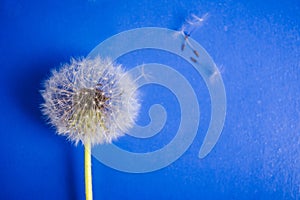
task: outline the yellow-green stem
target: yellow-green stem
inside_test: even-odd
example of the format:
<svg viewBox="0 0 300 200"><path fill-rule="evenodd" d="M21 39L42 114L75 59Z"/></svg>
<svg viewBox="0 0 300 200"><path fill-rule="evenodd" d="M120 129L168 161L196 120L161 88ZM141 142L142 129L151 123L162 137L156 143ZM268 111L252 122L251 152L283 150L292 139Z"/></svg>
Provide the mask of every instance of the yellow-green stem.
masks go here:
<svg viewBox="0 0 300 200"><path fill-rule="evenodd" d="M85 186L86 200L91 200L93 199L92 188L92 182L91 165L91 145L88 141L85 145L84 161L85 175Z"/></svg>

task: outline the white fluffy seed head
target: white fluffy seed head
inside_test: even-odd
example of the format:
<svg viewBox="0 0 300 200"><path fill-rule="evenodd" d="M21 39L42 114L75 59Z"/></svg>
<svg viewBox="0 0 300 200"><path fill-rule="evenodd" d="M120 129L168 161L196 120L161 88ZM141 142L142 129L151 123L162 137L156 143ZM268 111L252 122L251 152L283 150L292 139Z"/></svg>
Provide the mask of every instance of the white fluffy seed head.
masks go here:
<svg viewBox="0 0 300 200"><path fill-rule="evenodd" d="M56 127L58 135L66 135L69 139L77 144L80 140L83 144L90 143L93 145L105 143L110 143L115 139L122 135L132 127L137 116L140 105L139 105L137 93L136 94L137 87L135 83L128 74L124 72L120 65L116 65L108 59L104 60L99 57L78 60L72 59L70 64L63 65L59 71L53 71L53 75L45 83L45 89L41 92L45 101L42 105L42 111L49 118L49 122Z"/></svg>

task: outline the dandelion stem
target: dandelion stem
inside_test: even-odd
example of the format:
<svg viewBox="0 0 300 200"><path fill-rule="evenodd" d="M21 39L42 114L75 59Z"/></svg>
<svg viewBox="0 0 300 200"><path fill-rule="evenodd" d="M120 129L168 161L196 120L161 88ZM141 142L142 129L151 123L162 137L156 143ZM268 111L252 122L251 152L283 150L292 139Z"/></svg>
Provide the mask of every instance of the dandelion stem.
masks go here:
<svg viewBox="0 0 300 200"><path fill-rule="evenodd" d="M93 199L92 188L92 183L91 166L91 146L90 142L87 142L85 145L84 161L85 171L85 184L86 200L91 200Z"/></svg>

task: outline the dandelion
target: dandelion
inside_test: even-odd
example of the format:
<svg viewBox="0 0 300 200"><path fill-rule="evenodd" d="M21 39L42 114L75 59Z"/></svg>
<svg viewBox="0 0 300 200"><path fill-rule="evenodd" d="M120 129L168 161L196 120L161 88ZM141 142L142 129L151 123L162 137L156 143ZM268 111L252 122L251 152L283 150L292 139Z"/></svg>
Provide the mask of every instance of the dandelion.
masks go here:
<svg viewBox="0 0 300 200"><path fill-rule="evenodd" d="M115 139L125 134L133 125L138 113L139 107L138 97L136 91L137 87L135 83L128 74L126 74L121 65L117 65L108 59L103 59L97 57L92 59L79 59L81 60L72 59L70 64L64 64L59 71L54 70L50 79L45 82L45 89L41 92L45 102L42 106L42 111L49 118L49 122L55 127L59 135L64 135L76 144L80 142L85 145L86 193L87 199L92 199L90 161L90 148L97 144L110 143Z"/></svg>
<svg viewBox="0 0 300 200"><path fill-rule="evenodd" d="M128 75L125 74L120 65L115 65L109 60L105 60L98 57L94 59L86 59L78 60L72 59L71 64L66 64L58 71L53 71L53 76L45 82L45 90L41 92L45 102L42 106L43 113L49 117L50 123L56 127L58 134L67 136L70 140L75 142L76 144L81 141L83 144L90 143L92 146L97 144L108 143L122 135L133 125L139 108L136 92L137 87Z"/></svg>

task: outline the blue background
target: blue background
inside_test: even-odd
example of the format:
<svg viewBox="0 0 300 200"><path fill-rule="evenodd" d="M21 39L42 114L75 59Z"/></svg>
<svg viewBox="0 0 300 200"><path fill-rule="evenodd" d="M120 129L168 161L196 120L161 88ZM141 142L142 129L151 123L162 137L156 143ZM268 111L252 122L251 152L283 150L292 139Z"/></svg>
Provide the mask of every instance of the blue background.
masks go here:
<svg viewBox="0 0 300 200"><path fill-rule="evenodd" d="M210 54L221 71L227 94L227 116L223 132L219 141L211 153L204 159L200 160L197 155L207 129L210 117L209 96L205 85L199 76L188 66L182 70L179 65L180 60L162 58L155 52L139 52L136 61L130 55L119 60L127 67L133 66L137 63L162 60L188 77L198 96L201 109L201 120L197 137L186 153L174 163L161 170L144 174L132 174L120 172L105 166L95 159L92 160L93 168L94 199L265 199L300 199L300 18L300 0L260 1L180 1L176 0L150 1L143 0L121 1L80 0L74 1L34 1L0 0L0 127L1 137L0 156L0 199L84 199L83 149L81 145L75 146L63 137L55 135L55 130L46 124L39 108L42 99L39 93L42 81L49 77L52 68L69 61L71 57L86 56L94 47L107 38L122 31L140 27L153 26L178 29L192 13L200 16L209 12L209 17L202 27L196 30L192 35ZM158 86L151 88L147 86L141 89L144 94L143 105L139 124L148 123L147 110L152 103L160 103L165 106L168 112L172 112L163 131L152 140L146 141L125 137L116 142L123 148L138 152L145 152L161 148L170 140L178 127L179 115L175 97L167 90Z"/></svg>

